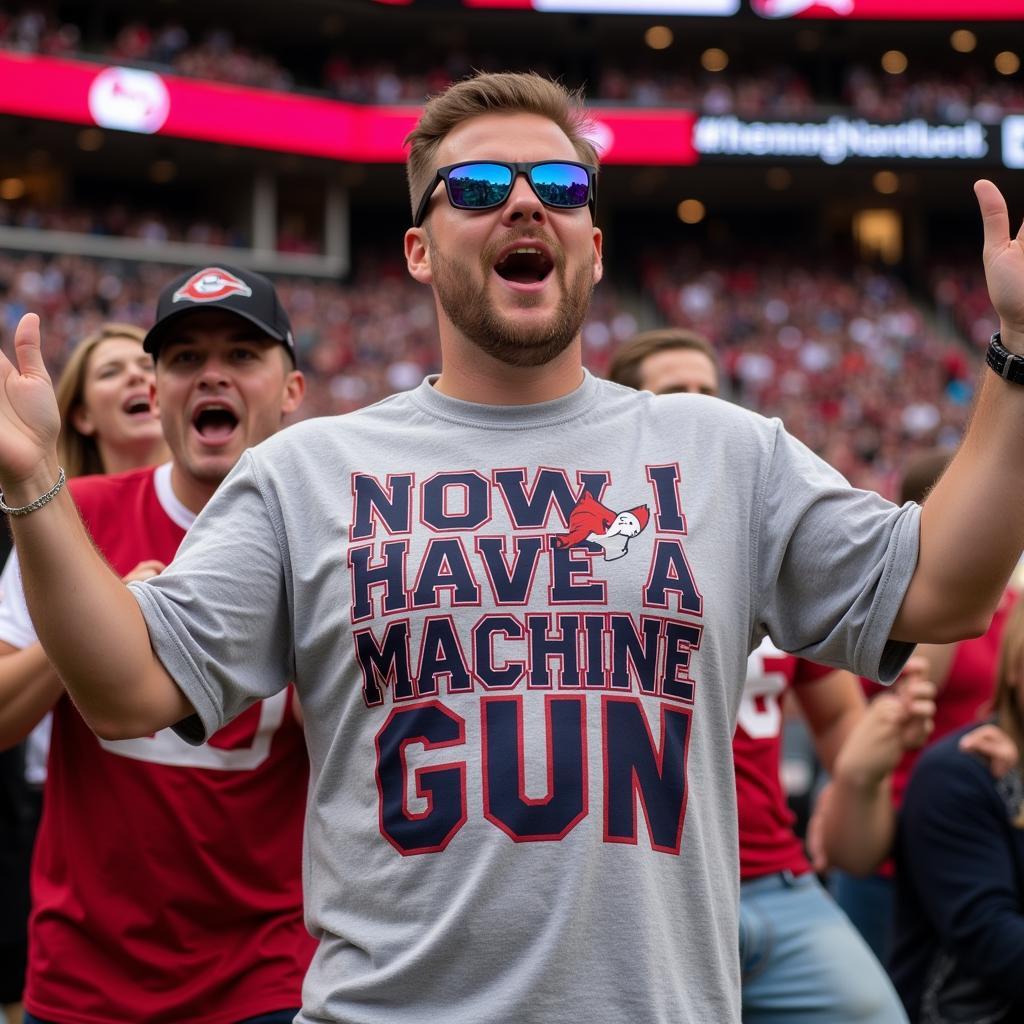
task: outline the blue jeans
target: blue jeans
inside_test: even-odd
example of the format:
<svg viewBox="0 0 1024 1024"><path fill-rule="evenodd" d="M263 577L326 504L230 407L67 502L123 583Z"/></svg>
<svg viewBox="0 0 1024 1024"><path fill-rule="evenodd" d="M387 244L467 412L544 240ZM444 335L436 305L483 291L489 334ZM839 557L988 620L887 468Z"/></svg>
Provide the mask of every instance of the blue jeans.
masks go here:
<svg viewBox="0 0 1024 1024"><path fill-rule="evenodd" d="M830 888L837 902L847 915L880 961L888 965L892 949L894 885L892 878L875 875L862 878L852 876L840 871L833 871L830 881Z"/></svg>
<svg viewBox="0 0 1024 1024"><path fill-rule="evenodd" d="M294 1019L298 1012L298 1008L276 1011L271 1013L245 1019L237 1024L293 1024ZM24 1015L24 1024L54 1024L54 1022L42 1020L33 1016L26 1011Z"/></svg>
<svg viewBox="0 0 1024 1024"><path fill-rule="evenodd" d="M797 876L785 871L746 882L741 885L740 952L742 979L742 1015L746 1024L907 1024L906 1015L890 980L870 950L812 873Z"/></svg>

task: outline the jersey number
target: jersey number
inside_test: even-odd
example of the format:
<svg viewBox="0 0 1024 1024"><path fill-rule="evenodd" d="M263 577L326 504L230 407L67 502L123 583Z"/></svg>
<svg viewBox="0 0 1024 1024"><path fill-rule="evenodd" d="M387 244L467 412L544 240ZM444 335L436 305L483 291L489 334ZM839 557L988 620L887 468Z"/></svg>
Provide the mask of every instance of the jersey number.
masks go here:
<svg viewBox="0 0 1024 1024"><path fill-rule="evenodd" d="M782 713L780 698L788 683L788 677L785 670L790 659L765 640L760 647L749 655L747 674L743 695L738 710L737 723L751 739L767 739L776 737L781 733Z"/></svg>

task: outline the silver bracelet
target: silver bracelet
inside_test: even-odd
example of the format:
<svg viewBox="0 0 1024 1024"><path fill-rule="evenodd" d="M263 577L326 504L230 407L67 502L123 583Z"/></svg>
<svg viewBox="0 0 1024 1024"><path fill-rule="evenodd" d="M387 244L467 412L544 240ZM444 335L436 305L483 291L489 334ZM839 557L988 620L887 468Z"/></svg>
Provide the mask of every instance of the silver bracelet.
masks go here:
<svg viewBox="0 0 1024 1024"><path fill-rule="evenodd" d="M59 492L64 485L66 480L64 469L60 466L58 479L51 489L30 503L20 507L10 507L4 502L2 491L0 491L0 512L13 517L26 515L41 508L50 502Z"/></svg>

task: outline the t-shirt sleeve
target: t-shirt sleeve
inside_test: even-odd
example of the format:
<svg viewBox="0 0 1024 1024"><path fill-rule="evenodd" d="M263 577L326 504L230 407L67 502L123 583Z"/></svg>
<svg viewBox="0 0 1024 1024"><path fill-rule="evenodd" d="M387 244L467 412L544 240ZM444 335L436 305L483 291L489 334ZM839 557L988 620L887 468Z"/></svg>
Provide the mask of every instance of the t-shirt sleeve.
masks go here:
<svg viewBox="0 0 1024 1024"><path fill-rule="evenodd" d="M251 452L246 452L192 526L172 564L157 578L129 585L145 617L155 654L195 708L196 714L174 728L188 742L199 744L254 703L283 689L294 674L290 608L285 580L283 537L277 527L279 521L268 507Z"/></svg>
<svg viewBox="0 0 1024 1024"><path fill-rule="evenodd" d="M0 576L0 640L20 650L35 644L38 638L27 607L17 553L12 551Z"/></svg>
<svg viewBox="0 0 1024 1024"><path fill-rule="evenodd" d="M757 546L757 603L761 616L760 628L769 634L778 647L802 657L883 681L893 681L913 649L913 644L889 641L889 634L913 574L918 558L920 507L913 503L898 507L872 492L851 488L844 478L778 425L771 457L761 483Z"/></svg>

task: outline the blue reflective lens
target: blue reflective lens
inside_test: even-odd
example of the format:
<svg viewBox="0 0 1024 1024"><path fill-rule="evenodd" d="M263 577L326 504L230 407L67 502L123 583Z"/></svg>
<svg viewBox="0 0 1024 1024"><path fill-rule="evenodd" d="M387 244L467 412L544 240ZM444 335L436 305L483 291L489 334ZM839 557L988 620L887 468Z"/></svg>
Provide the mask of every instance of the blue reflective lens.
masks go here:
<svg viewBox="0 0 1024 1024"><path fill-rule="evenodd" d="M590 187L588 172L585 168L566 163L553 162L534 166L530 173L531 182L539 198L549 206L570 208L583 206L588 202Z"/></svg>
<svg viewBox="0 0 1024 1024"><path fill-rule="evenodd" d="M511 169L502 165L490 163L480 163L461 166L451 171L447 181L450 199L454 206L466 209L483 209L501 204L507 197L511 188L513 173Z"/></svg>

